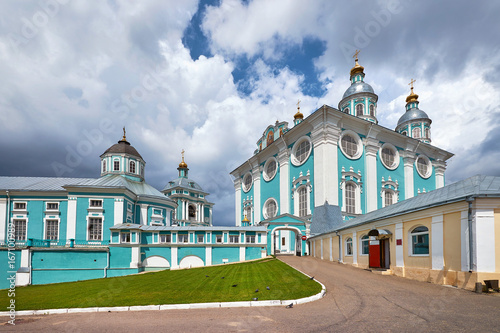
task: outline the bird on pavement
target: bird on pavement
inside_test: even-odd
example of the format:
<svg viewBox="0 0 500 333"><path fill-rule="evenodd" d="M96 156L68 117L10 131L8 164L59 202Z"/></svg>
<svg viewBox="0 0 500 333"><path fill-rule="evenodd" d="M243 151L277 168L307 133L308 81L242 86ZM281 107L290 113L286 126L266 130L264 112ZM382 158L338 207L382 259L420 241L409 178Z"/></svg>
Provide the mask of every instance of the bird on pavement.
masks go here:
<svg viewBox="0 0 500 333"><path fill-rule="evenodd" d="M293 308L293 303L290 303L290 304L285 307L287 308Z"/></svg>

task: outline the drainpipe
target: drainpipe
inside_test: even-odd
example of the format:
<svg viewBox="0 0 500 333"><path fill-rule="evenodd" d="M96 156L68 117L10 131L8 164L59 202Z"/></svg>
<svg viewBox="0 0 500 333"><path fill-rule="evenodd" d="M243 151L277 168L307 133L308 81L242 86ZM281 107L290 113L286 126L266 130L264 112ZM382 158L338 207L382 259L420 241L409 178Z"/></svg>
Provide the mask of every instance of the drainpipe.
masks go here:
<svg viewBox="0 0 500 333"><path fill-rule="evenodd" d="M467 198L466 200L468 203L468 226L469 248L469 272L472 273L472 271L476 271L477 269L475 258L476 257L475 244L475 230L473 230L473 223L472 219L473 217L472 208L472 204L474 200L473 198Z"/></svg>
<svg viewBox="0 0 500 333"><path fill-rule="evenodd" d="M338 262L342 262L341 257L342 259L342 254L341 252L342 248L342 244L340 235L339 234L337 230L336 232L336 236L338 236L338 240L339 246L338 251L339 249L339 255Z"/></svg>
<svg viewBox="0 0 500 333"><path fill-rule="evenodd" d="M109 269L110 257L110 253L109 248L108 246L107 255L107 265L104 269L104 278L107 278L107 270Z"/></svg>

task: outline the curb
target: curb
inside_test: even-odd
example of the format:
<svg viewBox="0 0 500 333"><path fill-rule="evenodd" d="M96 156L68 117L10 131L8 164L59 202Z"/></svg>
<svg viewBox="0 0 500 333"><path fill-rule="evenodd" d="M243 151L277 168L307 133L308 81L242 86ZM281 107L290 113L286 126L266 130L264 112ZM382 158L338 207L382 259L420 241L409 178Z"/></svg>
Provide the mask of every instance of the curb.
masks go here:
<svg viewBox="0 0 500 333"><path fill-rule="evenodd" d="M177 304L154 305L138 306L104 307L74 308L35 310L30 310L16 311L15 314L20 316L29 315L43 315L54 314L77 313L111 312L134 311L142 311L192 309L226 308L245 307L285 306L291 304L297 305L299 304L303 304L321 299L326 294L326 287L320 282L315 279L313 279L322 286L322 290L318 294L300 299L290 300L275 300L253 301L223 302L201 303ZM0 317L12 315L9 311L0 311ZM310 276L290 265L288 265L306 276L312 278Z"/></svg>

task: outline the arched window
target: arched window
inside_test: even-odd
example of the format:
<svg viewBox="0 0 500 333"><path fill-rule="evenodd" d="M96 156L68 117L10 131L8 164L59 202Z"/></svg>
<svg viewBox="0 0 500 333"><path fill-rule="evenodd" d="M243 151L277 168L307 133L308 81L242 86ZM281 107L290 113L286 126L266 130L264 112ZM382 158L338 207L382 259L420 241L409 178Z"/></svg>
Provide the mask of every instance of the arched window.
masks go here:
<svg viewBox="0 0 500 333"><path fill-rule="evenodd" d="M245 215L250 222L251 225L252 219L252 210L251 206L247 206L246 208L245 206L244 213Z"/></svg>
<svg viewBox="0 0 500 333"><path fill-rule="evenodd" d="M120 161L118 160L114 160L114 166L113 170L116 171L120 171Z"/></svg>
<svg viewBox="0 0 500 333"><path fill-rule="evenodd" d="M102 172L106 172L106 160L103 160L102 167Z"/></svg>
<svg viewBox="0 0 500 333"><path fill-rule="evenodd" d="M388 190L384 191L384 207L385 207L389 206L393 204L393 193L390 191L386 191Z"/></svg>
<svg viewBox="0 0 500 333"><path fill-rule="evenodd" d="M303 138L297 141L294 145L292 149L292 163L295 165L300 165L304 163L308 158L311 152L311 144L308 137L303 137Z"/></svg>
<svg viewBox="0 0 500 333"><path fill-rule="evenodd" d="M355 185L351 183L347 183L345 186L345 199L346 209L345 209L348 214L355 214L356 210L356 189Z"/></svg>
<svg viewBox="0 0 500 333"><path fill-rule="evenodd" d="M194 206L193 205L189 205L188 208L188 214L189 220L195 220L196 218L196 210Z"/></svg>
<svg viewBox="0 0 500 333"><path fill-rule="evenodd" d="M429 231L427 227L423 226L418 226L412 230L410 234L411 238L411 255L429 255Z"/></svg>
<svg viewBox="0 0 500 333"><path fill-rule="evenodd" d="M275 200L276 199L271 198L267 200L264 205L264 217L267 219L275 217L277 214L277 204Z"/></svg>
<svg viewBox="0 0 500 333"><path fill-rule="evenodd" d="M346 254L347 256L351 256L353 255L352 238L348 237L346 240Z"/></svg>
<svg viewBox="0 0 500 333"><path fill-rule="evenodd" d="M419 128L413 128L412 131L412 137L416 139L420 138L421 136L421 129Z"/></svg>
<svg viewBox="0 0 500 333"><path fill-rule="evenodd" d="M425 134L425 138L430 138L430 130L429 128L425 128L424 132Z"/></svg>
<svg viewBox="0 0 500 333"><path fill-rule="evenodd" d="M277 166L276 159L273 157L271 157L271 158L267 160L264 166L264 179L267 181L269 181L273 179L276 174L277 170Z"/></svg>
<svg viewBox="0 0 500 333"><path fill-rule="evenodd" d="M349 108L345 108L344 111L347 115L348 114L350 113L350 109Z"/></svg>
<svg viewBox="0 0 500 333"><path fill-rule="evenodd" d="M401 132L401 134L407 136L407 132L406 131L402 131L404 132Z"/></svg>
<svg viewBox="0 0 500 333"><path fill-rule="evenodd" d="M253 178L250 172L248 172L245 176L243 180L243 190L244 192L248 192L251 189L253 181Z"/></svg>
<svg viewBox="0 0 500 333"><path fill-rule="evenodd" d="M271 145L274 141L274 132L272 131L270 131L267 136L267 146Z"/></svg>
<svg viewBox="0 0 500 333"><path fill-rule="evenodd" d="M422 178L426 178L430 177L431 173L431 169L430 162L427 157L421 155L417 158L416 163L417 171Z"/></svg>
<svg viewBox="0 0 500 333"><path fill-rule="evenodd" d="M381 152L382 157L382 161L387 168L391 169L394 167L395 161L395 156L396 154L394 149L391 148L393 147L384 147Z"/></svg>
<svg viewBox="0 0 500 333"><path fill-rule="evenodd" d="M129 172L132 173L136 173L136 165L134 161L130 161L129 166Z"/></svg>
<svg viewBox="0 0 500 333"><path fill-rule="evenodd" d="M370 116L374 117L375 115L375 107L372 103L369 107Z"/></svg>
<svg viewBox="0 0 500 333"><path fill-rule="evenodd" d="M300 188L299 188L298 192L299 198L299 217L304 217L308 215L307 212L308 212L307 207L307 188L308 187L304 186Z"/></svg>
<svg viewBox="0 0 500 333"><path fill-rule="evenodd" d="M367 235L365 235L361 237L361 254L364 255L368 255L369 253L369 236Z"/></svg>
<svg viewBox="0 0 500 333"><path fill-rule="evenodd" d="M346 134L342 136L341 143L341 147L343 151L347 156L347 157L352 158L356 157L358 154L358 143L356 139L351 135L350 134Z"/></svg>
<svg viewBox="0 0 500 333"><path fill-rule="evenodd" d="M364 109L363 104L357 104L356 107L356 115L358 116L362 116L364 112Z"/></svg>

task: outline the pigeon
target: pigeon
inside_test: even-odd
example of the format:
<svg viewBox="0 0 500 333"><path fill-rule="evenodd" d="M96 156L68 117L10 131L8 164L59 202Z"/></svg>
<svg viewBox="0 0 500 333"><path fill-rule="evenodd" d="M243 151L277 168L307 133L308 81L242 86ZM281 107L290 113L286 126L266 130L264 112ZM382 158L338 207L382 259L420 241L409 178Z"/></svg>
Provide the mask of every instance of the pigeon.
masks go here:
<svg viewBox="0 0 500 333"><path fill-rule="evenodd" d="M237 285L238 284L234 284L233 286L232 284L232 287L236 287Z"/></svg>
<svg viewBox="0 0 500 333"><path fill-rule="evenodd" d="M314 280L314 276L313 275L310 279L310 280Z"/></svg>
<svg viewBox="0 0 500 333"><path fill-rule="evenodd" d="M268 290L270 290L270 287L268 286L265 288Z"/></svg>
<svg viewBox="0 0 500 333"><path fill-rule="evenodd" d="M221 277L221 279L224 279L224 277Z"/></svg>
<svg viewBox="0 0 500 333"><path fill-rule="evenodd" d="M287 308L293 308L293 303L290 303L290 304L285 307Z"/></svg>
<svg viewBox="0 0 500 333"><path fill-rule="evenodd" d="M257 301L259 299L256 297L251 299L254 301Z"/></svg>
<svg viewBox="0 0 500 333"><path fill-rule="evenodd" d="M207 275L205 275L205 277L210 277Z"/></svg>
<svg viewBox="0 0 500 333"><path fill-rule="evenodd" d="M255 292L259 292L259 289L256 289Z"/></svg>

